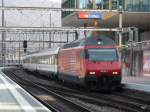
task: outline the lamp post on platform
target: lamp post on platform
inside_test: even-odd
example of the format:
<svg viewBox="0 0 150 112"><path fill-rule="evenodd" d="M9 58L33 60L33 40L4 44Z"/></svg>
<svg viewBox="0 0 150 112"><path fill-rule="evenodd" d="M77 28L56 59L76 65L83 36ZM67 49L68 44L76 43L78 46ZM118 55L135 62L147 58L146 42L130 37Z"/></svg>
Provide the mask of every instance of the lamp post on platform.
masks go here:
<svg viewBox="0 0 150 112"><path fill-rule="evenodd" d="M122 44L122 36L123 24L122 25L123 19L123 11L122 6L119 6L119 45L121 48Z"/></svg>
<svg viewBox="0 0 150 112"><path fill-rule="evenodd" d="M2 31L2 66L5 66L5 54L6 56L5 52L6 54L5 49L5 31ZM2 23L2 28L5 27L5 23L4 20L5 22L4 12L4 8L3 10L4 6L4 0L2 0L2 21L1 25Z"/></svg>

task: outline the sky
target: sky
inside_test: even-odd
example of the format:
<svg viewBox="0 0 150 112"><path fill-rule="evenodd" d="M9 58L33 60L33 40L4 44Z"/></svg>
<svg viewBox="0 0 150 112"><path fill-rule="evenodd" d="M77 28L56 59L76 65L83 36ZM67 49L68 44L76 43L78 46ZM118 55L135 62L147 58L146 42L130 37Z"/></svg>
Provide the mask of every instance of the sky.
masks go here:
<svg viewBox="0 0 150 112"><path fill-rule="evenodd" d="M62 1L60 0L4 0L5 5L8 6L59 6L59 3Z"/></svg>
<svg viewBox="0 0 150 112"><path fill-rule="evenodd" d="M60 17L61 19L61 13L57 11L58 12L46 11L30 11L25 10L21 11L21 10L19 11L5 11L5 25L14 27L13 26L32 27L45 27L56 26L60 26L61 22ZM5 7L6 6L12 6L27 7L25 6L32 7L30 6L37 7L39 6L44 7L61 7L61 0L4 0ZM0 22L1 20L1 11L0 13ZM1 1L0 3L1 5Z"/></svg>

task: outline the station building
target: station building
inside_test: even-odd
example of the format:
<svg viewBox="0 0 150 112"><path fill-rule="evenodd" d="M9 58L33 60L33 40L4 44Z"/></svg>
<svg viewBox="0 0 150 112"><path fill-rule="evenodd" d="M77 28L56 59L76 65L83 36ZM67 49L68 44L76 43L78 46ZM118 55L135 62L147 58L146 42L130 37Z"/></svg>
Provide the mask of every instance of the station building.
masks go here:
<svg viewBox="0 0 150 112"><path fill-rule="evenodd" d="M81 27L85 25L85 24L90 27L93 26L93 21L95 20L99 22L99 28L119 28L119 11L122 11L123 17L123 28L127 28L128 30L123 32L122 34L123 44L124 45L130 44L136 42L144 42L137 45L135 45L130 49L128 50L127 55L125 60L127 60L129 66L125 66L124 69L129 72L125 72L125 75L130 75L137 76L146 75L150 76L150 69L149 71L150 65L150 44L148 40L150 40L150 36L149 38L150 32L150 0L62 0L62 8L93 9L102 10L97 12L98 14L99 12L101 16L97 16L100 18L80 18L80 15L88 16L85 14L90 14L93 12L62 12L62 25L64 26L77 27ZM117 42L119 37L117 32L111 34L115 36ZM107 11L105 10L110 10L112 11Z"/></svg>

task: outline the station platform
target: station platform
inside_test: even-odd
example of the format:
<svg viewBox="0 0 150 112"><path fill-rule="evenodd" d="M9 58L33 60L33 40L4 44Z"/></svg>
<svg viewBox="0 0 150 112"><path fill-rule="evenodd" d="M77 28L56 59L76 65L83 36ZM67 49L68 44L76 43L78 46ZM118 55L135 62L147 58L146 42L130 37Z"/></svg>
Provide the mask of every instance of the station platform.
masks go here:
<svg viewBox="0 0 150 112"><path fill-rule="evenodd" d="M0 112L51 112L50 110L43 105L37 100L27 92L21 87L13 81L2 72L2 68L0 68Z"/></svg>
<svg viewBox="0 0 150 112"><path fill-rule="evenodd" d="M127 88L137 90L146 92L150 92L150 76L138 76L134 77L128 76L123 76L122 79L122 84L126 85L125 86L125 88Z"/></svg>

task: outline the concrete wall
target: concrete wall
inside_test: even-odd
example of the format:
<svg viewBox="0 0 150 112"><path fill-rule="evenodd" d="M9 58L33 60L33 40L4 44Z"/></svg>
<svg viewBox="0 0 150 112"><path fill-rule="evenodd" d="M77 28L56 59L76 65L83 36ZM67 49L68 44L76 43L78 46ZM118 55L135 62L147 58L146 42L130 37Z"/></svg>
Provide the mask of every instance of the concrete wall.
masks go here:
<svg viewBox="0 0 150 112"><path fill-rule="evenodd" d="M148 32L145 32L141 34L140 35L141 41L150 40L150 31L146 31Z"/></svg>

